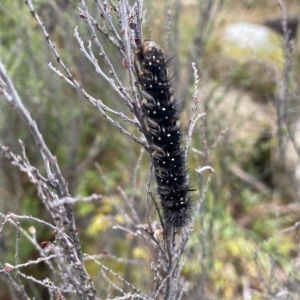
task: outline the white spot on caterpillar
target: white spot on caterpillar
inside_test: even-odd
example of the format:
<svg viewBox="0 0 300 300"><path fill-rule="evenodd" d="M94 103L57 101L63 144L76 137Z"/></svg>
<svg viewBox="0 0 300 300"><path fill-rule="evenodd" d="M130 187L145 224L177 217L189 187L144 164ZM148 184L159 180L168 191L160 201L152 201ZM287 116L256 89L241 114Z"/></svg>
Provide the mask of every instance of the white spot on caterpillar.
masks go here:
<svg viewBox="0 0 300 300"><path fill-rule="evenodd" d="M153 114L156 114L156 111L153 111Z"/></svg>
<svg viewBox="0 0 300 300"><path fill-rule="evenodd" d="M164 93L162 90L161 93Z"/></svg>
<svg viewBox="0 0 300 300"><path fill-rule="evenodd" d="M174 161L176 159L172 158L171 161Z"/></svg>
<svg viewBox="0 0 300 300"><path fill-rule="evenodd" d="M161 109L164 111L167 109L164 107Z"/></svg>
<svg viewBox="0 0 300 300"><path fill-rule="evenodd" d="M150 85L148 86L151 88L154 86Z"/></svg>
<svg viewBox="0 0 300 300"><path fill-rule="evenodd" d="M149 61L149 65L152 65L151 61L150 63Z"/></svg>
<svg viewBox="0 0 300 300"><path fill-rule="evenodd" d="M168 137L172 136L170 135L172 134L167 134Z"/></svg>
<svg viewBox="0 0 300 300"><path fill-rule="evenodd" d="M165 119L168 119L168 116L166 116Z"/></svg>
<svg viewBox="0 0 300 300"><path fill-rule="evenodd" d="M154 59L152 60L155 60L155 56L151 57Z"/></svg>

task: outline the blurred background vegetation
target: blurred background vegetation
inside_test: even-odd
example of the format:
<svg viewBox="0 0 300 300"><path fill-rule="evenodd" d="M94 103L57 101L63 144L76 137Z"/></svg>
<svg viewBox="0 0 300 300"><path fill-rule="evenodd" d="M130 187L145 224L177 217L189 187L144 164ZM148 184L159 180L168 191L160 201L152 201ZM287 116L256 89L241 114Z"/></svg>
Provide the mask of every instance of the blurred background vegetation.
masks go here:
<svg viewBox="0 0 300 300"><path fill-rule="evenodd" d="M165 1L146 1L144 37L155 39L173 59L171 65L174 75L174 88L183 104L182 123L187 125L192 105L193 81L191 62L195 61L199 70L199 112L207 113L195 130L189 157L189 167L192 185L197 189L194 198L197 204L205 188L208 173L200 176L194 171L198 166L209 165L215 170L203 203L204 222L200 222L199 210L195 209L194 230L185 251L186 258L183 274L188 283L188 299L267 299L284 291L299 292L299 235L296 223L300 218L299 193L299 157L286 137L284 159L279 150L276 110L284 66L281 36L264 26L268 33L262 43L251 44L257 33L248 35L249 47L239 44L241 37L235 39L229 26L245 23L262 26L266 20L280 18L281 14L277 1L243 0L211 1L214 5L205 21L208 1L199 0ZM0 55L24 103L37 123L47 144L58 160L72 195L88 196L93 193L103 194L100 204L81 203L75 204L75 214L84 252L92 254L101 253L103 262L143 291L147 291L153 276L149 266L156 258L154 249L131 236L112 229L113 224L121 224L124 216L116 214L116 209L123 201L119 186L129 198L133 192L134 171L142 148L124 136L110 124L76 92L50 70L47 64L54 60L38 28L23 1L2 0L0 4ZM117 111L128 113L127 109L81 53L73 35L74 27L78 24L81 35L88 41L89 35L78 13L78 1L62 0L44 1L38 0L34 4L59 52L75 77L89 93ZM0 212L36 216L50 222L50 217L36 195L36 190L25 176L0 155ZM15 110L0 97L0 143L11 147L15 153L20 153L18 139L24 141L31 164L43 171L43 161L36 151L33 138ZM298 91L299 41L296 35L291 78L289 84L289 109L293 123L297 129L300 88ZM134 204L141 217L145 215L145 189L149 166L149 158L145 153L138 168ZM0 262L14 262L15 230L7 227L0 237ZM126 70L121 67L121 58L104 39L103 43L123 83L128 81ZM20 260L24 262L38 255L25 239L21 239ZM299 0L284 0L287 17L299 16L300 11ZM43 289L27 283L26 288L31 296L37 299L49 299ZM25 273L40 278L47 277L47 268L41 264L27 269ZM39 225L36 229L38 242L53 239L51 231ZM97 278L100 269L91 262L87 262L87 268L93 278ZM0 288L0 299L10 299L9 288ZM105 297L106 289L95 279L99 297ZM95 11L95 19L102 19L93 2L89 11ZM252 289L252 298L244 298L248 286ZM34 224L23 221L22 226L27 229ZM119 262L115 257L127 258L127 263ZM169 18L167 12L170 7L172 12Z"/></svg>

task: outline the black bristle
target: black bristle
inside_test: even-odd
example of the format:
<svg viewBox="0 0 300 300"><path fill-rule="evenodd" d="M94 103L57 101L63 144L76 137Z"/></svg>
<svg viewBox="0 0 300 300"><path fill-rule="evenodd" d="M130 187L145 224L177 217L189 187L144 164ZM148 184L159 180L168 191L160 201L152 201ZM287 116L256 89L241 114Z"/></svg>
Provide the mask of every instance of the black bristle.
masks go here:
<svg viewBox="0 0 300 300"><path fill-rule="evenodd" d="M178 103L174 100L171 81L168 71L168 66L169 62L166 58L162 49L152 41L144 40L139 46L137 53L137 57L139 64L138 79L143 98L141 105L143 116L143 123L144 133L149 145L150 153L154 166L157 184L157 191L160 197L163 214L166 226L181 227L187 225L191 219L192 202L189 192L191 191L188 180L185 155L181 146L182 136L179 117L180 111Z"/></svg>

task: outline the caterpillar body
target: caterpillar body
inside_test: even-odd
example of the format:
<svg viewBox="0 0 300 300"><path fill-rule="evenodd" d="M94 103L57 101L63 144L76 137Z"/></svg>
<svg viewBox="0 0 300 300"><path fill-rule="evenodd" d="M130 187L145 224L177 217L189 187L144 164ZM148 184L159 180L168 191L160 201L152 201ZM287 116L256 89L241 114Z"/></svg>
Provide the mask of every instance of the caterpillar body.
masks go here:
<svg viewBox="0 0 300 300"><path fill-rule="evenodd" d="M189 192L191 191L188 180L185 155L181 146L182 136L179 117L179 107L173 96L168 69L168 63L163 51L155 42L149 40L145 40L140 43L136 54L139 67L136 65L138 76L138 81L142 96L141 106L142 114L141 120L144 133L148 143L154 168L157 185L157 192L160 196L164 219L166 226L181 227L187 225L191 218L192 202Z"/></svg>

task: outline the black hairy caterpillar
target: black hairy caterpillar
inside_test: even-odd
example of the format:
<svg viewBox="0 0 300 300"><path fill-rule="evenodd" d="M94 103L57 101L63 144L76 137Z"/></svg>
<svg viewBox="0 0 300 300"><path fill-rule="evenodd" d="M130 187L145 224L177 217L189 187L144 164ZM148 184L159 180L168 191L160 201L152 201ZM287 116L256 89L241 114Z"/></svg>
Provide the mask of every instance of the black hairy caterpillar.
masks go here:
<svg viewBox="0 0 300 300"><path fill-rule="evenodd" d="M150 154L153 162L157 184L157 191L160 196L164 219L167 226L180 227L185 226L189 222L191 217L192 203L189 193L191 190L188 181L186 163L186 159L181 144L182 137L180 125L178 104L174 99L167 67L168 63L163 51L155 42L148 40L143 40L138 46L136 54L139 67L135 64L138 76L138 82L140 86L142 97L141 105L142 115L141 119L143 131L149 145Z"/></svg>

